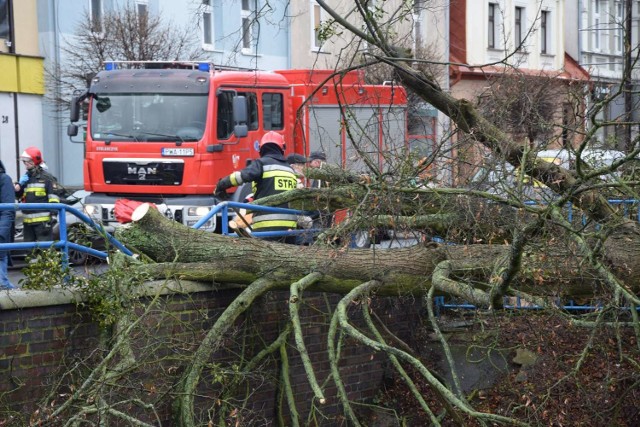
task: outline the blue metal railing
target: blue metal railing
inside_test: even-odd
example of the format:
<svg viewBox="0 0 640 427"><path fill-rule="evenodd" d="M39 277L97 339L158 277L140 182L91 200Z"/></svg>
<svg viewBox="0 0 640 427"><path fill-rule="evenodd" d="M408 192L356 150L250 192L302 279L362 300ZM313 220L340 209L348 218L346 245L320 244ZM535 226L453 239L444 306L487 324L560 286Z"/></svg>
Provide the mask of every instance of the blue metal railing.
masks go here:
<svg viewBox="0 0 640 427"><path fill-rule="evenodd" d="M478 308L477 306L466 302L460 303L446 302L445 297L443 296L434 297L434 307L436 316L440 315L442 310L447 309L461 309L474 310ZM603 304L589 305L580 305L575 303L574 300L568 300L566 304L562 304L560 300L555 300L555 306L563 310L578 312L589 312L603 309ZM523 304L520 297L515 297L515 304L512 303L511 297L503 297L503 308L508 309L541 310L545 307L533 304ZM640 307L637 308L640 312Z"/></svg>
<svg viewBox="0 0 640 427"><path fill-rule="evenodd" d="M0 210L25 211L41 210L58 211L59 239L54 241L29 242L13 243L0 243L0 250L6 251L19 250L31 250L37 248L48 248L52 247L63 250L63 265L68 267L68 253L69 249L76 250L104 260L108 258L108 254L104 251L100 251L68 240L67 213L74 215L89 227L95 230L111 244L119 250L127 255L131 256L134 254L104 229L100 224L96 223L89 217L75 208L69 206L61 203L18 203L12 204L4 203L0 203Z"/></svg>
<svg viewBox="0 0 640 427"><path fill-rule="evenodd" d="M615 206L622 206L624 217L630 217L632 212L631 207L635 206L636 210L634 214L636 220L640 223L640 201L637 199L609 199L608 203ZM477 308L476 306L467 302L458 303L454 302L446 302L444 296L434 297L434 305L437 316L443 309L468 309L472 310ZM595 311L601 309L603 305L576 305L573 300L569 300L566 305L557 300L556 306L564 310L577 312L584 311ZM523 309L538 310L543 308L536 305L522 305L520 298L516 298L516 304L508 304L510 301L508 297L504 297L504 309ZM573 222L574 209L572 203L567 203L567 218L569 222ZM438 237L431 239L439 243L453 244ZM582 214L581 219L582 225L586 225L587 221L586 215ZM532 205L538 204L539 202L531 201L525 203ZM599 224L596 224L596 228L599 228ZM640 312L640 306L636 309Z"/></svg>
<svg viewBox="0 0 640 427"><path fill-rule="evenodd" d="M286 208L264 206L252 204L229 201L225 201L214 206L211 211L191 227L197 229L208 222L214 215L220 214L221 220L221 234L231 236L237 236L236 233L230 232L229 227L229 209L234 210L245 209L249 211L256 211L268 213L282 213L287 214L308 216L312 217L317 215L318 211L304 211ZM252 232L251 235L258 238L263 237L280 237L302 235L310 235L319 233L323 229L291 229L293 230L274 231Z"/></svg>

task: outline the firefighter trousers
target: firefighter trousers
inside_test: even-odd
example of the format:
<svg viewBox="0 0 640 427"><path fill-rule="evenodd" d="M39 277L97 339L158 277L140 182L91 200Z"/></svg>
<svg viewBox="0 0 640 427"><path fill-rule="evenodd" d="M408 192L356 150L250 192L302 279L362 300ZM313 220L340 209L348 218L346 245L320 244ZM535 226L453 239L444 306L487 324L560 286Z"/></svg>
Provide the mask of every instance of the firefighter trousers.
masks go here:
<svg viewBox="0 0 640 427"><path fill-rule="evenodd" d="M42 241L53 241L53 229L51 224L48 220L47 222L39 222L30 224L26 223L23 226L24 240L25 242Z"/></svg>

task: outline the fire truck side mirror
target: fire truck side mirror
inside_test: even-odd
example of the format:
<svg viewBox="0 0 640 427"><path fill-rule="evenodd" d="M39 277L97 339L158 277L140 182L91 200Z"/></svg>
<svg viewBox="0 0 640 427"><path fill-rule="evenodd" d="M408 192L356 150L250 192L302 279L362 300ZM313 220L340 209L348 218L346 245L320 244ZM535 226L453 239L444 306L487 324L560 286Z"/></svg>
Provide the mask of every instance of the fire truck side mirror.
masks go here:
<svg viewBox="0 0 640 427"><path fill-rule="evenodd" d="M71 101L70 108L70 120L73 124L73 122L77 122L79 119L80 112L80 108L79 97L75 96L74 96Z"/></svg>
<svg viewBox="0 0 640 427"><path fill-rule="evenodd" d="M78 134L78 127L77 125L72 123L73 124L69 124L67 128L67 135L71 137L77 136Z"/></svg>
<svg viewBox="0 0 640 427"><path fill-rule="evenodd" d="M239 138L246 137L248 134L248 126L245 124L234 125L234 132L235 136Z"/></svg>
<svg viewBox="0 0 640 427"><path fill-rule="evenodd" d="M234 132L235 136L239 138L248 136L248 127L246 123L248 115L246 97L241 95L233 97L233 117L235 125L234 126Z"/></svg>
<svg viewBox="0 0 640 427"><path fill-rule="evenodd" d="M246 97L241 95L233 97L233 117L236 124L246 124L248 115L247 108Z"/></svg>

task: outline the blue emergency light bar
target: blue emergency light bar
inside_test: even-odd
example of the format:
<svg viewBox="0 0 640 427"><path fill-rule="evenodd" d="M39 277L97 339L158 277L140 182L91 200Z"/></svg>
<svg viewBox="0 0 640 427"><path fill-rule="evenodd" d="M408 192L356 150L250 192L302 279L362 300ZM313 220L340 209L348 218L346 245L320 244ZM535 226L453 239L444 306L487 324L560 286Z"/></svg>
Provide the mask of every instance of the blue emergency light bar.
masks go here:
<svg viewBox="0 0 640 427"><path fill-rule="evenodd" d="M216 65L211 62L203 61L108 61L103 64L105 72L120 69L191 69L206 72L213 70L251 71L256 71L258 69L233 66L226 66Z"/></svg>
<svg viewBox="0 0 640 427"><path fill-rule="evenodd" d="M180 61L109 61L104 63L104 70L109 71L120 69L195 69L207 72L211 70L212 66L211 62Z"/></svg>

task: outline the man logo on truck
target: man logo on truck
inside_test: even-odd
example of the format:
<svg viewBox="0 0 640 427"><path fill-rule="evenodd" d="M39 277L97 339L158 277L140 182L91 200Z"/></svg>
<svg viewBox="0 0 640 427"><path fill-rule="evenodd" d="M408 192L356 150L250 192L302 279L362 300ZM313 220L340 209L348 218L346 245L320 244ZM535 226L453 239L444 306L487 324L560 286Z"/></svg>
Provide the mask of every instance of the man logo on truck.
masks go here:
<svg viewBox="0 0 640 427"><path fill-rule="evenodd" d="M140 180L144 180L146 179L146 175L156 175L157 173L157 168L153 167L139 167L139 168L135 166L133 167L129 166L128 169L128 174L133 175L138 175L138 179Z"/></svg>

